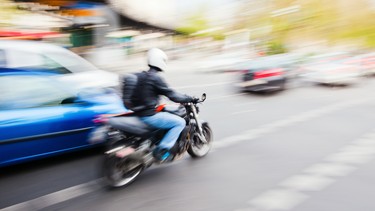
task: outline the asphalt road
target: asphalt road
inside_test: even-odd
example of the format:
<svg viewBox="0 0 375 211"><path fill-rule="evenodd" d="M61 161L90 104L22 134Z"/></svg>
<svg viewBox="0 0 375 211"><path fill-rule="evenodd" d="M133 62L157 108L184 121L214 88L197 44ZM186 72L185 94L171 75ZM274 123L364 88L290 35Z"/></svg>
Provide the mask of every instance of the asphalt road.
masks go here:
<svg viewBox="0 0 375 211"><path fill-rule="evenodd" d="M9 210L142 210L208 210L223 211L242 210L261 211L265 210L322 211L365 211L375 210L375 205L372 198L375 194L373 179L375 175L375 115L375 78L364 79L361 84L347 87L337 87L315 86L298 82L291 83L287 91L262 95L237 92L235 88L236 75L232 73L210 74L171 71L166 76L168 82L179 91L198 96L203 92L207 93L207 100L201 107L201 118L209 121L214 132L215 146L211 153L203 159L193 160L188 156L172 164L152 167L146 171L130 187L112 190L101 185L99 171L102 149L88 150L48 159L0 169L0 209Z"/></svg>

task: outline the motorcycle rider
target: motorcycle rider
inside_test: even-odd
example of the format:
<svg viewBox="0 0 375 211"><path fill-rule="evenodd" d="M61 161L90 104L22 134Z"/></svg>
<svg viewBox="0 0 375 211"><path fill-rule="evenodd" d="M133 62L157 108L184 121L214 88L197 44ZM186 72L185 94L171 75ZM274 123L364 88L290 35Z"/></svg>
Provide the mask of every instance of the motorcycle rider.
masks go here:
<svg viewBox="0 0 375 211"><path fill-rule="evenodd" d="M154 128L163 129L168 129L168 131L161 140L160 143L153 152L153 156L160 161L164 161L173 157L171 154L170 149L173 147L186 124L184 119L176 115L165 112L156 112L156 107L159 103L160 96L165 96L177 103L182 103L195 102L199 99L190 96L178 93L171 89L160 75L160 73L166 70L168 57L163 51L157 48L151 48L147 54L147 59L149 70L138 73L137 72L135 77L122 82L124 83L123 90L123 101L126 107L134 111L137 116L145 123Z"/></svg>

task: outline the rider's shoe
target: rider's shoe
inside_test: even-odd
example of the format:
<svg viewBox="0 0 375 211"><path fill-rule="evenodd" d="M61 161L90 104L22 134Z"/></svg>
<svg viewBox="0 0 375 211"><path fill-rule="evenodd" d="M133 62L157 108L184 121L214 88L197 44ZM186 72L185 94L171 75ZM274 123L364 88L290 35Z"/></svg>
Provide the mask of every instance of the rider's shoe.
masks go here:
<svg viewBox="0 0 375 211"><path fill-rule="evenodd" d="M173 156L169 151L168 149L163 149L157 148L153 151L153 155L156 160L162 163L166 162L171 161L173 160Z"/></svg>

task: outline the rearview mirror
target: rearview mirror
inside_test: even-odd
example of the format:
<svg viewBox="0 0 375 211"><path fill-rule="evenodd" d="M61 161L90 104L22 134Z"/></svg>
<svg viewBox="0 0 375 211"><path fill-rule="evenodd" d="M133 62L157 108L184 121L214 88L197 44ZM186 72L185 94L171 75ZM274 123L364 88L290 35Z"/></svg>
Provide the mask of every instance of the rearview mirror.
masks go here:
<svg viewBox="0 0 375 211"><path fill-rule="evenodd" d="M202 100L202 102L206 100L206 93L203 93L201 98Z"/></svg>

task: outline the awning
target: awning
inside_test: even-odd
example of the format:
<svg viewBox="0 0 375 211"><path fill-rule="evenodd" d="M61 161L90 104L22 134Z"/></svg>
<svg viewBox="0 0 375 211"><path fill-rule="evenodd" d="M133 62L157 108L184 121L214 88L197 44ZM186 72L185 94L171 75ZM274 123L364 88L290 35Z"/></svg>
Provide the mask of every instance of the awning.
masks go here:
<svg viewBox="0 0 375 211"><path fill-rule="evenodd" d="M45 37L54 36L56 36L60 34L61 33L56 32L46 31L35 31L13 30L0 30L0 38L20 39L41 39Z"/></svg>

